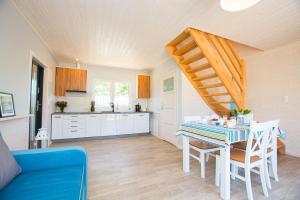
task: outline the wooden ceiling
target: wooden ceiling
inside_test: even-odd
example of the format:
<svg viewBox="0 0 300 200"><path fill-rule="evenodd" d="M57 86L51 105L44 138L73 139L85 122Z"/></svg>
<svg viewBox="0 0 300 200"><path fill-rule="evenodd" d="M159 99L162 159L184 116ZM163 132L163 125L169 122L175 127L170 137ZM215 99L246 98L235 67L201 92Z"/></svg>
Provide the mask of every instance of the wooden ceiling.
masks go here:
<svg viewBox="0 0 300 200"><path fill-rule="evenodd" d="M59 63L73 63L77 57L83 63L138 69L152 68L169 58L164 48L165 44L187 27L192 27L231 39L240 43L264 50L283 45L300 39L300 0L264 0L249 9L238 12L227 12L221 9L218 0L98 0L12 0L16 7L46 44Z"/></svg>

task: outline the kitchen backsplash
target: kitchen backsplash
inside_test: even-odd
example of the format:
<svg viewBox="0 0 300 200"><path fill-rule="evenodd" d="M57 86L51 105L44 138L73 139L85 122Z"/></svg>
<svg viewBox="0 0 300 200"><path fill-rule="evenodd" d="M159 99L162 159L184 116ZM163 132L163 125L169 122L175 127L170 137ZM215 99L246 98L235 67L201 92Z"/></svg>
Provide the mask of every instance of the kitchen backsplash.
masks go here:
<svg viewBox="0 0 300 200"><path fill-rule="evenodd" d="M56 97L56 101L66 101L68 102L68 106L65 108L65 112L86 112L90 111L90 102L94 99L86 94L75 94L77 93L72 94L70 93L63 97ZM117 104L115 107L115 111L134 111L134 105L138 103L141 105L143 111L144 110L145 110L147 106L147 102L148 103L146 99L133 99L128 109L118 109ZM110 110L109 106L108 109L100 109L96 107L96 111L103 111ZM59 109L55 110L58 111L58 110Z"/></svg>

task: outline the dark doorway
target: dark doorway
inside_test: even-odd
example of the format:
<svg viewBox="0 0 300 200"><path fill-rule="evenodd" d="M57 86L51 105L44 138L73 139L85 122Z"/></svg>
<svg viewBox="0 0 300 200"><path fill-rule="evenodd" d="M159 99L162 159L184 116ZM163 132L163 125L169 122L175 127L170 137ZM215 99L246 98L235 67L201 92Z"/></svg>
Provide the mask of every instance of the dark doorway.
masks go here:
<svg viewBox="0 0 300 200"><path fill-rule="evenodd" d="M43 106L43 87L44 73L44 69L40 63L36 61L34 59L32 63L31 78L31 87L30 108L30 112L33 116L31 118L30 127L29 148L34 148L34 139L38 131L38 129L42 128L42 124Z"/></svg>

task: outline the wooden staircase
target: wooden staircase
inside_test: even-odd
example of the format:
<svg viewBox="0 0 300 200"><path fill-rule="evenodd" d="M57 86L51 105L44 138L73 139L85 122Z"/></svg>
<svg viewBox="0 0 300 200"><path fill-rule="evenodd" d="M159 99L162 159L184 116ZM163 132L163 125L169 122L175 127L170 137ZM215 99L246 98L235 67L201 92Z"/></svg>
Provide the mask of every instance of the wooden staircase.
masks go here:
<svg viewBox="0 0 300 200"><path fill-rule="evenodd" d="M192 28L187 28L186 30L166 45L167 50L197 91L202 97L209 107L219 115L229 115L232 110L230 110L230 104L235 104L238 109L244 108L245 88L245 68L243 60L240 59L229 40L221 37Z"/></svg>

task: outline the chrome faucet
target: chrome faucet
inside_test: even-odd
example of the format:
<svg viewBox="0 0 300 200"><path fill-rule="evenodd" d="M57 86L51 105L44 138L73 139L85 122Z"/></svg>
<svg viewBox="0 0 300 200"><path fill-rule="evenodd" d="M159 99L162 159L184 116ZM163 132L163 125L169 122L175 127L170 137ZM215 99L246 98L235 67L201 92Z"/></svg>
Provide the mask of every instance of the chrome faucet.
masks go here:
<svg viewBox="0 0 300 200"><path fill-rule="evenodd" d="M114 112L114 103L112 102L110 102L110 107L112 108L112 112Z"/></svg>

